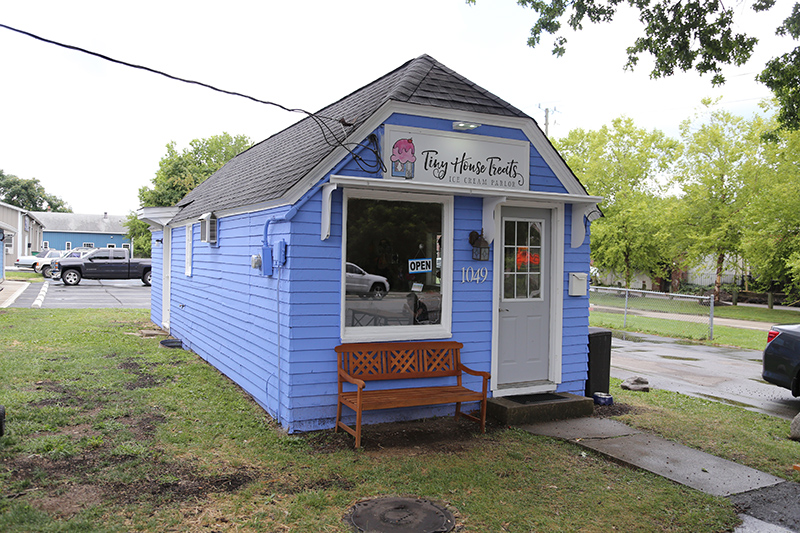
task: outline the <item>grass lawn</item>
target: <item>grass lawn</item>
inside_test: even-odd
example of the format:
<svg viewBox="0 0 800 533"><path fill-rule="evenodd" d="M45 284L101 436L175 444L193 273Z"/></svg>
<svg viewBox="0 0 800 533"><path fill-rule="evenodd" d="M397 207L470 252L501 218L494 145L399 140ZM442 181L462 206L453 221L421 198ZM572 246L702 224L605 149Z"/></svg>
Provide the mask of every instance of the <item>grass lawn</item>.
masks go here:
<svg viewBox="0 0 800 533"><path fill-rule="evenodd" d="M767 333L763 331L714 325L714 337L712 342L707 340L707 327L700 327L696 324L681 321L633 315L628 315L623 327L623 314L603 312L591 310L589 318L590 326L630 332L638 332L674 338L683 338L706 344L733 346L747 349L762 350L766 347Z"/></svg>
<svg viewBox="0 0 800 533"><path fill-rule="evenodd" d="M800 461L800 443L788 438L790 421L746 410L719 402L686 396L671 391L653 390L647 393L622 390L619 386L622 380L612 379L610 391L615 401L632 407L631 412L615 418L632 426L657 433L666 438L792 481L800 482L800 472L793 470L793 465Z"/></svg>
<svg viewBox="0 0 800 533"><path fill-rule="evenodd" d="M790 324L800 322L800 310L778 309L770 309L763 307L756 307L739 305L735 306L727 304L714 306L714 317L727 318L763 322L774 324ZM628 309L700 316L709 316L709 309L708 305L701 305L695 300L680 300L677 294L675 298L650 296L646 297L632 296L628 299ZM596 306L604 306L625 309L625 297L613 293L592 291L590 295L591 303ZM642 294L633 290L632 295Z"/></svg>
<svg viewBox="0 0 800 533"><path fill-rule="evenodd" d="M484 435L474 433L474 424L447 419L366 427L364 450L352 451L352 437L327 431L298 436L286 435L237 387L191 352L159 348L159 339L139 337L140 330L152 328L146 310L60 310L0 309L0 401L7 409L7 433L0 441L0 532L211 531L298 532L350 532L341 517L359 499L387 495L416 496L448 505L457 518L456 532L584 532L719 532L732 530L739 518L728 500L712 497L638 470L623 467L569 443L528 434L524 431L494 426ZM785 451L763 447L756 434L765 432L744 413L720 439L743 461L757 455L758 464L784 464ZM661 421L680 415L692 420L691 430L708 422L718 404L686 411L683 405L650 405L638 397L624 398L639 409L624 416L634 424L648 424L661 431ZM690 439L677 422L667 433L682 441ZM781 440L780 427L771 438Z"/></svg>
<svg viewBox="0 0 800 533"><path fill-rule="evenodd" d="M41 273L36 273L32 271L27 271L5 270L5 278L10 281L38 282L43 282L44 278Z"/></svg>

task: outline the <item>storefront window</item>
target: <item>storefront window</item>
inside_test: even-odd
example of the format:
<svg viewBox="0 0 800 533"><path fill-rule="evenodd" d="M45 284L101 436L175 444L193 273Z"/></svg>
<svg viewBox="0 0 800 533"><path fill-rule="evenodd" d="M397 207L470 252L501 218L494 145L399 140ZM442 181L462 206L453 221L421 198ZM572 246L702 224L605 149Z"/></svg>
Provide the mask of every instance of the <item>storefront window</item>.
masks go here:
<svg viewBox="0 0 800 533"><path fill-rule="evenodd" d="M344 305L343 317L346 328L358 328L362 331L382 331L391 327L409 329L441 325L443 321L443 281L443 263L446 248L444 244L446 209L444 201L402 201L378 198L347 197ZM446 281L451 277L444 275Z"/></svg>

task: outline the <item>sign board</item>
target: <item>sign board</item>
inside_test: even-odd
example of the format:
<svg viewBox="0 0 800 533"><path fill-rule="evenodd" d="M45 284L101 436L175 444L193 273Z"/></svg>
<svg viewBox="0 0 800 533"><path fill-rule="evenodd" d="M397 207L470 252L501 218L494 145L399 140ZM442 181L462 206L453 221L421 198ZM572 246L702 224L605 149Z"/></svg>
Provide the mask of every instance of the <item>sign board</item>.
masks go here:
<svg viewBox="0 0 800 533"><path fill-rule="evenodd" d="M529 190L530 144L526 142L478 135L386 125L385 129L384 158L387 170L384 177L388 179L471 187L487 190Z"/></svg>
<svg viewBox="0 0 800 533"><path fill-rule="evenodd" d="M413 259L409 260L409 265L408 272L411 274L432 272L432 258L424 258L422 259Z"/></svg>

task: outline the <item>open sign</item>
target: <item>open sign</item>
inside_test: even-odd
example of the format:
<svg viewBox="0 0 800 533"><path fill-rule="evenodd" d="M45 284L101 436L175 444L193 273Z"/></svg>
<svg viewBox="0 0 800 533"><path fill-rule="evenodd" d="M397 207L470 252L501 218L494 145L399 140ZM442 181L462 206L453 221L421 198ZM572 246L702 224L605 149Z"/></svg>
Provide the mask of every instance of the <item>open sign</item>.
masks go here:
<svg viewBox="0 0 800 533"><path fill-rule="evenodd" d="M415 259L409 260L409 266L408 270L410 274L431 272L433 263L431 258L425 258L423 259Z"/></svg>

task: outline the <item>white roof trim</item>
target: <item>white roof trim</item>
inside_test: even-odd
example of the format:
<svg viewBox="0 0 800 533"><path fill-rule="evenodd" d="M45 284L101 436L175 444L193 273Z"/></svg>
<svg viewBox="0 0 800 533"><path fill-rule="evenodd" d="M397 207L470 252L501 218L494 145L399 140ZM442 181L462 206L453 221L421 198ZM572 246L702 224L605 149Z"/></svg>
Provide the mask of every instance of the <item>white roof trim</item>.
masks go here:
<svg viewBox="0 0 800 533"><path fill-rule="evenodd" d="M406 181L334 175L330 179L330 183L349 187L435 194L456 196L493 197L504 197L510 200L518 200L541 201L562 203L595 205L603 199L602 197L547 192L512 190L492 189L455 185L446 185L427 183L410 183Z"/></svg>
<svg viewBox="0 0 800 533"><path fill-rule="evenodd" d="M451 120L465 120L486 125L519 129L527 136L533 146L549 166L567 191L567 194L549 193L530 193L544 195L538 199L567 203L587 203L595 205L602 200L602 197L590 197L533 119L528 117L512 117L433 107L394 101L387 101L376 110L369 119L347 136L343 144L359 143L381 126L392 114L397 113ZM340 147L333 150L292 187L283 197L265 202L215 211L219 218L250 213L288 205L293 205L320 183L344 157L349 155L346 149ZM467 191L455 192L451 189L447 194L482 196L490 196L489 192L463 188ZM500 191L494 196L516 196L506 194L506 191ZM361 180L383 181L375 178L355 178ZM529 199L537 199L536 197L524 196ZM425 191L433 191L429 187Z"/></svg>
<svg viewBox="0 0 800 533"><path fill-rule="evenodd" d="M0 220L0 229L3 229L6 234L11 235L15 235L17 231L17 228Z"/></svg>
<svg viewBox="0 0 800 533"><path fill-rule="evenodd" d="M180 211L180 207L142 207L137 212L137 218L146 222L158 228L162 228L168 224Z"/></svg>
<svg viewBox="0 0 800 533"><path fill-rule="evenodd" d="M603 197L531 191L499 190L425 183L418 183L381 179L333 175L330 179L331 184L344 187L401 192L410 192L456 196L483 197L483 222L484 236L490 244L494 238L492 221L496 206L509 201L518 200L530 202L543 202L573 205L573 218L571 238L571 248L578 248L583 244L586 234L586 228L583 222L585 216L593 210ZM323 220L322 225L330 227L330 221Z"/></svg>

